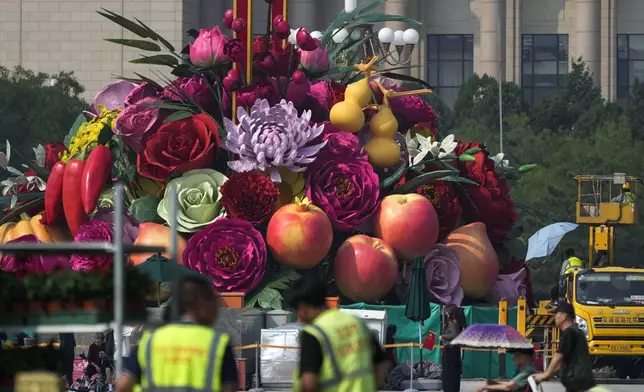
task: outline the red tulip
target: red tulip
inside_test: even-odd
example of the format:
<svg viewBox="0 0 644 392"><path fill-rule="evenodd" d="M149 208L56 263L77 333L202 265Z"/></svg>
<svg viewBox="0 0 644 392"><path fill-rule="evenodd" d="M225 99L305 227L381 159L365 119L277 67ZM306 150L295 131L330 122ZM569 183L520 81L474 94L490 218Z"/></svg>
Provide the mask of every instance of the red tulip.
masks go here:
<svg viewBox="0 0 644 392"><path fill-rule="evenodd" d="M317 47L317 42L311 37L309 33L306 29L303 28L298 30L296 37L297 41L297 44L302 50L307 51L315 50Z"/></svg>
<svg viewBox="0 0 644 392"><path fill-rule="evenodd" d="M282 39L286 39L289 37L290 33L290 26L286 21L282 20L276 24L275 27L275 34L278 38Z"/></svg>
<svg viewBox="0 0 644 392"><path fill-rule="evenodd" d="M236 18L232 23L232 27L231 25L232 30L238 33L239 33L244 30L245 26L246 26L245 21L241 18Z"/></svg>
<svg viewBox="0 0 644 392"><path fill-rule="evenodd" d="M279 22L283 21L284 20L284 16L282 14L278 14L280 15L275 16L273 20L273 26L277 26Z"/></svg>
<svg viewBox="0 0 644 392"><path fill-rule="evenodd" d="M234 69L228 70L227 76L223 80L223 84L225 89L230 92L238 90L241 86L241 76L238 70Z"/></svg>
<svg viewBox="0 0 644 392"><path fill-rule="evenodd" d="M226 28L231 29L234 18L234 13L233 9L229 9L224 13L223 22L226 27Z"/></svg>

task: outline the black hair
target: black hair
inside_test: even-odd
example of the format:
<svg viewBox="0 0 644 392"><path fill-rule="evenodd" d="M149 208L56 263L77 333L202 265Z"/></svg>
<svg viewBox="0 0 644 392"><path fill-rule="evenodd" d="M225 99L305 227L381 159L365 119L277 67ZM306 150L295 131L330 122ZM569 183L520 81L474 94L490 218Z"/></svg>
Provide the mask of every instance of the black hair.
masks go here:
<svg viewBox="0 0 644 392"><path fill-rule="evenodd" d="M212 301L216 299L215 293L214 293L210 282L205 278L197 276L188 276L180 279L172 286L175 293L172 298L176 300L175 305L180 316L195 310L195 307L199 306L199 300L208 301Z"/></svg>
<svg viewBox="0 0 644 392"><path fill-rule="evenodd" d="M571 257L575 256L575 250L572 248L568 248L566 251L566 257Z"/></svg>
<svg viewBox="0 0 644 392"><path fill-rule="evenodd" d="M450 304L444 308L444 312L445 316L443 322L445 328L450 321L457 321L460 331L464 330L467 326L465 315L463 309L458 306L454 304Z"/></svg>
<svg viewBox="0 0 644 392"><path fill-rule="evenodd" d="M555 286L551 288L550 293L550 299L553 301L557 301L559 297L559 287L557 286Z"/></svg>
<svg viewBox="0 0 644 392"><path fill-rule="evenodd" d="M564 313L568 319L573 320L574 320L575 316L575 312L573 306L565 301L561 301L558 305L555 311L555 313Z"/></svg>
<svg viewBox="0 0 644 392"><path fill-rule="evenodd" d="M301 305L305 305L322 308L326 305L327 292L325 282L300 279L295 284L287 297L287 302L292 309L296 309Z"/></svg>

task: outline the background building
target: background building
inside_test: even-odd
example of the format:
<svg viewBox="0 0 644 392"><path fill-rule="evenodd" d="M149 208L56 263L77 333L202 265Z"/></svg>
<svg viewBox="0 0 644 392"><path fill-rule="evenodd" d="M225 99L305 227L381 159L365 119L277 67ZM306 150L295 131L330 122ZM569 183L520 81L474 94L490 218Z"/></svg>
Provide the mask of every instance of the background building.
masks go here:
<svg viewBox="0 0 644 392"><path fill-rule="evenodd" d="M474 73L491 75L522 85L528 101L533 102L561 87L572 58L582 57L595 75L605 97L609 99L624 98L636 78L644 78L644 0L389 0L385 7L385 13L404 15L422 21L421 40L414 54L412 75L424 78L437 88L439 94L447 103L454 102L460 84ZM42 72L74 71L90 97L117 75L131 76L134 71L154 78L159 70L143 65L132 65L127 62L140 54L138 50L125 48L103 41L104 38L120 38L125 33L120 28L94 12L102 7L129 17L137 17L172 42L178 50L190 40L185 31L192 28L207 28L220 23L224 11L232 6L232 0L0 0L0 65L11 67L17 65ZM323 30L343 6L344 0L290 0L289 20L292 27L305 27L311 30ZM266 3L261 0L255 0L255 33L261 33L265 28ZM399 23L391 23L391 28L407 28Z"/></svg>

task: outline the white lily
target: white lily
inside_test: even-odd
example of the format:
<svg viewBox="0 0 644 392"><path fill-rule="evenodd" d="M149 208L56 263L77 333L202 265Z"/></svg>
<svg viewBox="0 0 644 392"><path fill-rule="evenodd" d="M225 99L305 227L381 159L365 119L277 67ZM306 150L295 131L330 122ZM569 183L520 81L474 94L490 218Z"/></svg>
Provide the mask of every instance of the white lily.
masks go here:
<svg viewBox="0 0 644 392"><path fill-rule="evenodd" d="M11 150L9 141L7 139L6 141L6 153L0 152L0 168L5 168L7 167L9 163Z"/></svg>
<svg viewBox="0 0 644 392"><path fill-rule="evenodd" d="M410 166L414 166L420 164L430 151L431 145L431 140L417 133L413 138L410 132L407 132L405 139L406 139L406 143L409 157L409 162ZM418 166L413 169L422 171L424 167Z"/></svg>
<svg viewBox="0 0 644 392"><path fill-rule="evenodd" d="M436 142L431 143L430 147L430 151L434 157L442 158L453 153L457 146L458 145L453 134L450 134L441 141L440 143L436 141Z"/></svg>
<svg viewBox="0 0 644 392"><path fill-rule="evenodd" d="M493 160L495 164L495 168L500 171L502 171L505 169L509 168L509 160L505 159L504 158L504 153L499 153L496 155L489 158Z"/></svg>

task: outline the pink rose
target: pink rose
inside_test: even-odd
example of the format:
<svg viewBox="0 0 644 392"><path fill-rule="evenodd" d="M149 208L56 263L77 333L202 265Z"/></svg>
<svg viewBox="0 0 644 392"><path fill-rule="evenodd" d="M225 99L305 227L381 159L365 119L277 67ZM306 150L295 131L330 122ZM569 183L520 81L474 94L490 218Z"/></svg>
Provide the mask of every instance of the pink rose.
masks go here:
<svg viewBox="0 0 644 392"><path fill-rule="evenodd" d="M198 67L206 68L223 63L229 62L232 60L225 54L224 49L229 40L229 38L222 34L218 26L216 26L211 30L202 29L193 44L189 44L189 53L191 62Z"/></svg>
<svg viewBox="0 0 644 392"><path fill-rule="evenodd" d="M149 105L159 102L156 98L152 98L148 97L141 100L136 104L127 106L124 110L122 110L117 118L114 133L121 136L126 144L136 152L138 152L140 147L142 137L151 130L155 129L159 122L160 116L160 108Z"/></svg>

